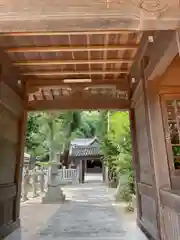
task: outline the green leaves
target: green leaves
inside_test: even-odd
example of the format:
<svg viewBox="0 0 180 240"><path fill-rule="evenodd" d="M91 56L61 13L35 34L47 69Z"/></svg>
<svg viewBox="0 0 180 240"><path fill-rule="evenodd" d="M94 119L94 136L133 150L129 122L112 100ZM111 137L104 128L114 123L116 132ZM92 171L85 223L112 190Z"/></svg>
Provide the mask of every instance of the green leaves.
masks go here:
<svg viewBox="0 0 180 240"><path fill-rule="evenodd" d="M126 181L125 186L126 184L126 189L127 194L132 193L134 190L132 186L134 183L132 167L132 146L130 130L129 121L129 116L127 112L111 112L108 114L107 112L103 112L101 116L102 116L102 121L104 122L104 126L102 126L101 143L101 147L104 157L105 164L109 167L111 177L110 181L115 181L118 185L119 179L123 177ZM106 130L104 129L106 125Z"/></svg>

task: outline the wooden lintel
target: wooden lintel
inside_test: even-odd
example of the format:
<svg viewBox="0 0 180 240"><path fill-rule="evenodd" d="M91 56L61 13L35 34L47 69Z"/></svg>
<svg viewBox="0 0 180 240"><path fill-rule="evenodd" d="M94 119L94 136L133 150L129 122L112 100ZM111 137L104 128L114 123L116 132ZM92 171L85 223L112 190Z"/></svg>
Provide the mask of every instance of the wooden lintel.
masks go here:
<svg viewBox="0 0 180 240"><path fill-rule="evenodd" d="M169 86L159 86L158 89L158 93L161 94L179 94L180 92L180 86L174 86L176 85L172 86L173 85Z"/></svg>
<svg viewBox="0 0 180 240"><path fill-rule="evenodd" d="M77 46L79 45L73 46L31 46L23 47L9 48L5 49L6 52L11 53L30 52L35 52L33 53L40 52L75 52L93 51L105 51L103 50L110 51L127 50L134 50L138 48L138 44L120 44L116 45L111 45L104 47L104 45L99 45L81 46Z"/></svg>
<svg viewBox="0 0 180 240"><path fill-rule="evenodd" d="M129 71L127 70L112 70L110 71L90 71L92 72L86 71L44 71L26 72L21 74L24 76L67 76L84 75L90 75L88 74L95 75L112 74L128 74Z"/></svg>
<svg viewBox="0 0 180 240"><path fill-rule="evenodd" d="M78 97L80 98L70 97L66 98L64 97L54 100L35 100L28 102L27 106L27 110L29 111L33 111L54 110L62 110L60 109L66 110L70 109L71 110L90 110L97 109L95 110L102 109L113 109L120 110L124 111L129 109L129 102L128 100L116 99L110 99L103 97L94 97L90 98L86 98Z"/></svg>
<svg viewBox="0 0 180 240"><path fill-rule="evenodd" d="M133 30L97 30L99 31L95 30L97 31L80 31L70 32L66 31L62 32L56 31L44 31L26 32L8 32L0 33L1 38L3 36L8 37L6 36L18 37L35 36L58 36L73 35L71 36L78 35L88 35L111 34L122 34L135 33L139 31Z"/></svg>
<svg viewBox="0 0 180 240"><path fill-rule="evenodd" d="M87 83L83 82L79 83L73 82L75 83L65 83L61 80L57 79L38 79L34 78L36 79L27 79L26 83L28 88L28 89L33 88L50 87L48 88L52 87L52 88L57 86L58 87L73 87L78 85L79 88L84 88L94 86L103 86L101 87L108 85L108 86L111 85L118 86L116 87L123 90L127 90L128 88L128 83L125 79L121 79L111 80L112 79L106 80L96 79L91 82Z"/></svg>
<svg viewBox="0 0 180 240"><path fill-rule="evenodd" d="M90 60L86 59L84 60L31 60L15 62L14 63L15 66L38 66L55 65L64 65L81 64L110 64L127 63L132 63L133 60L131 59L108 59L94 60Z"/></svg>

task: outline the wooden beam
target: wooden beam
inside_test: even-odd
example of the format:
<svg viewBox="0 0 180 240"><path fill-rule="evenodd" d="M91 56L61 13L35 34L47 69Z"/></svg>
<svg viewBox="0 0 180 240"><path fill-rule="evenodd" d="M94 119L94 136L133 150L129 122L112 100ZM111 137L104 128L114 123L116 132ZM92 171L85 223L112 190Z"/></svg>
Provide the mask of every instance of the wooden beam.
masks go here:
<svg viewBox="0 0 180 240"><path fill-rule="evenodd" d="M80 83L65 83L61 80L57 79L41 79L34 78L30 79L29 79L26 81L28 89L30 88L51 87L56 87L54 86L63 87L73 87L78 85L79 88L83 88L87 87L98 86L103 85L101 86L108 85L114 85L118 87L119 89L126 90L128 89L128 83L125 79L121 79L111 80L112 79L106 80L96 79L91 82L87 83L84 82Z"/></svg>
<svg viewBox="0 0 180 240"><path fill-rule="evenodd" d="M2 36L9 37L9 36L14 37L19 37L36 36L64 36L69 35L73 36L80 35L95 35L104 34L102 35L111 34L122 34L137 33L135 32L139 33L139 31L135 30L97 30L93 31L80 31L70 32L66 31L62 32L56 31L49 31L25 32L8 32L0 33L1 38Z"/></svg>
<svg viewBox="0 0 180 240"><path fill-rule="evenodd" d="M71 71L38 71L36 72L26 72L21 74L24 76L67 76L84 75L89 75L89 71L75 71L77 72ZM90 73L91 75L95 75L112 74L119 74L123 73L124 74L128 74L129 71L127 70L114 70L109 71L91 71Z"/></svg>
<svg viewBox="0 0 180 240"><path fill-rule="evenodd" d="M62 97L56 100L34 100L27 103L27 107L28 111L33 111L54 110L69 110L67 109L74 110L79 110L108 109L115 109L125 111L123 110L128 110L130 105L128 100L116 99L111 99L104 97L97 97L93 96L92 98L90 97L82 97L82 96L78 98L76 97Z"/></svg>
<svg viewBox="0 0 180 240"><path fill-rule="evenodd" d="M125 63L132 63L133 60L131 59L107 59L93 60L89 60L85 59L87 60L34 60L14 62L14 65L17 66L38 66L55 65L63 65L82 64L108 64Z"/></svg>
<svg viewBox="0 0 180 240"><path fill-rule="evenodd" d="M138 48L138 44L118 44L120 45L115 45L104 47L104 45L100 45L82 46L77 46L79 45L73 46L35 46L19 47L13 48L9 48L5 49L6 52L11 53L31 52L37 53L42 52L73 52L96 51L103 51L105 50L110 51L127 50L134 50Z"/></svg>
<svg viewBox="0 0 180 240"><path fill-rule="evenodd" d="M168 31L159 31L155 33L154 42L148 46L146 54L149 56L149 63L145 70L145 75L148 80L152 80L159 76L161 76L167 68L178 53L178 49L176 41L176 31L170 30Z"/></svg>
<svg viewBox="0 0 180 240"><path fill-rule="evenodd" d="M133 63L131 67L130 72L131 77L134 77L137 83L140 77L141 79L141 63L140 65L141 60L145 54L145 53L147 49L147 47L149 43L149 41L148 37L151 35L153 35L153 32L152 31L148 31L144 33L139 44L140 47L139 48L137 51L135 56L134 59Z"/></svg>

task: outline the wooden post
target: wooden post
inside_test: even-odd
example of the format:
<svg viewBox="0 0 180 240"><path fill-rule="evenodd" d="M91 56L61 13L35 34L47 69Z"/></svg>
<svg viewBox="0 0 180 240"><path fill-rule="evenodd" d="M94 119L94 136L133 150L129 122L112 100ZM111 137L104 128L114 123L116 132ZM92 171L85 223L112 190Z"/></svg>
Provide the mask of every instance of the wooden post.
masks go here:
<svg viewBox="0 0 180 240"><path fill-rule="evenodd" d="M176 32L176 40L179 54L180 57L180 29L177 29Z"/></svg>
<svg viewBox="0 0 180 240"><path fill-rule="evenodd" d="M170 187L169 175L168 171L167 156L165 144L165 137L163 129L162 120L162 115L160 102L160 98L156 90L151 86L152 84L146 77L144 66L142 62L142 83L144 96L145 108L146 121L148 138L148 142L150 158L151 168L152 170L154 195L156 206L156 210L157 226L159 239L164 239L164 229L163 218L161 210L160 193L160 189L164 187Z"/></svg>
<svg viewBox="0 0 180 240"><path fill-rule="evenodd" d="M26 133L27 116L27 112L24 108L21 119L19 123L19 136L18 149L17 156L16 169L15 178L15 182L17 186L17 193L15 201L15 207L14 220L18 219L19 218L20 208L21 190L22 174L24 159L24 148ZM23 100L24 106L25 106L27 99L27 95L26 86L25 84L23 85L24 91L24 95Z"/></svg>
<svg viewBox="0 0 180 240"><path fill-rule="evenodd" d="M145 111L146 125L148 137L148 143L150 158L151 169L153 185L154 193L154 198L156 206L156 217L157 223L158 235L159 239L161 239L160 220L159 212L160 208L158 198L159 194L159 190L157 186L155 173L154 168L153 150L152 141L152 131L150 126L151 124L150 115L148 90L147 91L148 85L148 79L146 79L145 74L145 66L144 59L142 59L141 66L141 71L142 77L141 79L142 83L143 95L144 97Z"/></svg>
<svg viewBox="0 0 180 240"><path fill-rule="evenodd" d="M137 211L137 221L139 221L142 215L141 201L141 197L139 193L139 191L137 185L140 181L140 167L138 157L137 143L136 132L135 116L134 109L131 108L129 112L130 125L132 140L132 162L134 170L135 183L136 189L136 193Z"/></svg>

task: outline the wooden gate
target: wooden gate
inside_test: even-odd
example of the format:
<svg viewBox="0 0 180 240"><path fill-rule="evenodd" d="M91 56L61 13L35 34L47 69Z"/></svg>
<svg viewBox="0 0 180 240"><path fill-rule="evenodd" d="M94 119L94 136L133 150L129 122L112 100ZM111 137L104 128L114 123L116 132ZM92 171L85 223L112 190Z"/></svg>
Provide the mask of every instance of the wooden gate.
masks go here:
<svg viewBox="0 0 180 240"><path fill-rule="evenodd" d="M20 194L21 190L20 188L22 163L23 163L23 153L25 121L25 113L23 105L24 96L22 86L17 84L19 83L13 79L7 76L11 74L10 70L5 76L3 69L1 73L0 80L0 240L6 236L16 228L18 227L20 222L19 219ZM9 80L14 80L12 82Z"/></svg>
<svg viewBox="0 0 180 240"><path fill-rule="evenodd" d="M159 239L158 234L159 234L157 218L157 210L156 195L154 187L155 185L154 181L153 166L151 160L151 152L150 144L148 140L149 136L148 130L148 126L146 113L146 107L145 98L143 92L143 88L142 84L139 84L138 88L133 100L134 114L133 124L132 128L133 144L136 149L134 149L135 153L134 167L136 172L137 191L138 203L138 222L142 229L144 229L146 233L151 235L155 239Z"/></svg>

